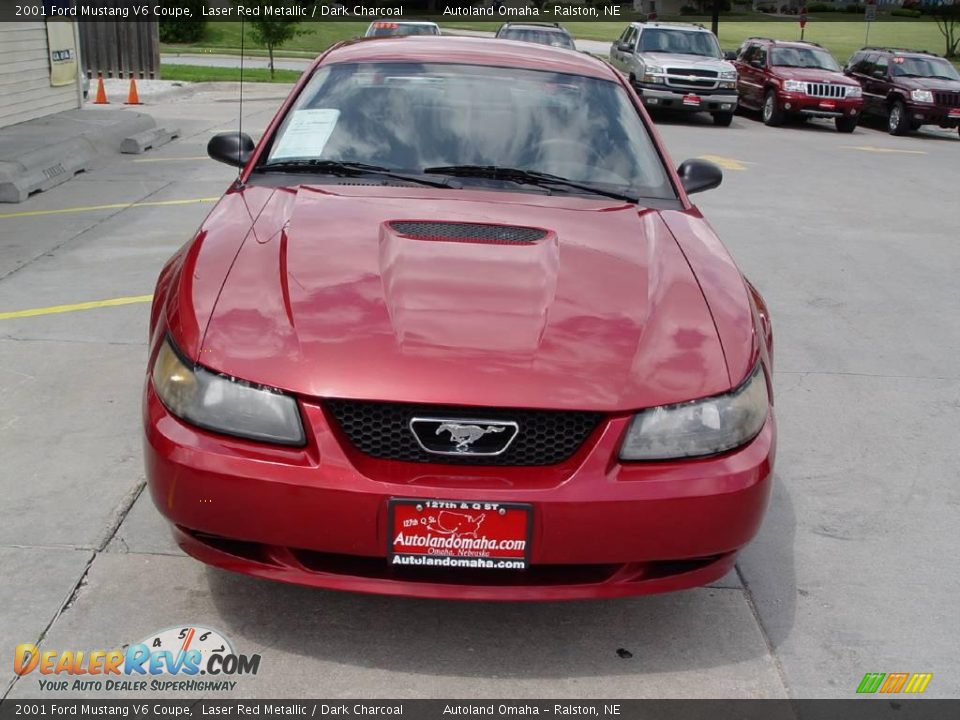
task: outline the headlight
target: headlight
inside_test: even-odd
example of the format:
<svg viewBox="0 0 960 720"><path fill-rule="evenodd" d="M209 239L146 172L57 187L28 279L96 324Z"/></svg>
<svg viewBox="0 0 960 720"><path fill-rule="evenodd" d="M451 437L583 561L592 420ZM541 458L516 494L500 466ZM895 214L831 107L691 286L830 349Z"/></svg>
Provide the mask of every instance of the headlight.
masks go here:
<svg viewBox="0 0 960 720"><path fill-rule="evenodd" d="M911 93L911 98L914 102L933 103L934 101L932 90L913 90Z"/></svg>
<svg viewBox="0 0 960 720"><path fill-rule="evenodd" d="M737 77L737 72L734 68L730 70L725 70L721 71L719 77L721 80L732 81L736 81Z"/></svg>
<svg viewBox="0 0 960 720"><path fill-rule="evenodd" d="M765 375L759 364L745 382L730 393L676 405L654 407L638 413L632 420L620 451L620 460L661 460L717 454L742 445L754 438L762 428L768 415L768 397Z"/></svg>
<svg viewBox="0 0 960 720"><path fill-rule="evenodd" d="M642 81L645 83L658 84L664 84L664 79L661 75L665 72L662 67L654 65L646 65Z"/></svg>
<svg viewBox="0 0 960 720"><path fill-rule="evenodd" d="M805 92L806 88L806 84L802 81L792 80L786 80L783 84L784 90L788 92Z"/></svg>
<svg viewBox="0 0 960 720"><path fill-rule="evenodd" d="M862 97L862 88L859 86L848 86L846 90L846 96L844 97L853 98Z"/></svg>
<svg viewBox="0 0 960 720"><path fill-rule="evenodd" d="M152 382L157 395L170 412L181 419L208 430L265 442L289 445L304 445L305 438L296 401L291 397L280 392L223 376L199 367L192 367L183 360L167 338L161 346L153 367Z"/></svg>

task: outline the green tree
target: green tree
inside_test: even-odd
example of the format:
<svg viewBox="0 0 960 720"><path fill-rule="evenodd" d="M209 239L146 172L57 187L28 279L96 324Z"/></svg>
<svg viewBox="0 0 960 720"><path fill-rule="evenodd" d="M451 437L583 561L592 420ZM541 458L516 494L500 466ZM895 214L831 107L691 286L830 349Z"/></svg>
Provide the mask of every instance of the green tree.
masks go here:
<svg viewBox="0 0 960 720"><path fill-rule="evenodd" d="M956 0L935 0L923 6L924 12L932 16L939 30L945 39L945 56L949 58L955 58L960 50L960 2Z"/></svg>
<svg viewBox="0 0 960 720"><path fill-rule="evenodd" d="M274 50L303 32L299 28L300 22L295 20L285 20L276 18L283 18L290 9L299 6L303 7L304 3L293 0L267 0L249 1L242 3L248 7L259 7L259 13L258 18L249 20L249 35L253 42L266 48L269 56L269 66L271 78L275 77L274 56Z"/></svg>

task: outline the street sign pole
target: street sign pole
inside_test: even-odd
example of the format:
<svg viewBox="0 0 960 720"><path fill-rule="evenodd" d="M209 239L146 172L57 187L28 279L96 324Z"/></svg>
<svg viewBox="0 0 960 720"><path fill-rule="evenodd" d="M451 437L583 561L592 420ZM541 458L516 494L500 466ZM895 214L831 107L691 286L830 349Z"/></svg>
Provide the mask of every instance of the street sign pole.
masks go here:
<svg viewBox="0 0 960 720"><path fill-rule="evenodd" d="M877 11L876 0L867 0L865 7L865 22L866 26L865 41L865 45L869 45L869 37L871 25L872 22L876 21Z"/></svg>
<svg viewBox="0 0 960 720"><path fill-rule="evenodd" d="M807 9L804 4L800 9L798 18L801 30L800 35L800 40L803 41L804 39L805 29L807 22Z"/></svg>

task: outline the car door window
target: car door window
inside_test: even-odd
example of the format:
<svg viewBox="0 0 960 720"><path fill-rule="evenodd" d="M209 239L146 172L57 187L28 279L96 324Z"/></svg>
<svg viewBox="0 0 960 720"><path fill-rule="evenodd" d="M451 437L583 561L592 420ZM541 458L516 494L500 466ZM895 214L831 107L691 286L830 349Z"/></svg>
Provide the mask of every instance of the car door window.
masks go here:
<svg viewBox="0 0 960 720"><path fill-rule="evenodd" d="M628 50L632 51L636 46L638 32L636 28L631 27L628 31L626 38L624 42Z"/></svg>
<svg viewBox="0 0 960 720"><path fill-rule="evenodd" d="M878 79L887 79L888 63L888 58L884 56L878 58L873 68L872 75Z"/></svg>
<svg viewBox="0 0 960 720"><path fill-rule="evenodd" d="M866 56L861 65L859 73L865 76L872 76L873 70L877 62L878 55L875 53Z"/></svg>

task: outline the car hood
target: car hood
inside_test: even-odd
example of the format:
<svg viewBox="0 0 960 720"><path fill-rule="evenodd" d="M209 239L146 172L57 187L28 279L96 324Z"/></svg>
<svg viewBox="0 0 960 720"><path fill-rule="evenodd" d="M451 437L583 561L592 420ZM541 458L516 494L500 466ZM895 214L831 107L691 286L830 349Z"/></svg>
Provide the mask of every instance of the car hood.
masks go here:
<svg viewBox="0 0 960 720"><path fill-rule="evenodd" d="M942 78L930 78L926 77L918 78L901 76L896 78L896 84L899 86L909 90L920 89L956 93L960 93L960 82Z"/></svg>
<svg viewBox="0 0 960 720"><path fill-rule="evenodd" d="M393 187L306 186L276 190L263 209L233 263L207 327L199 357L202 364L223 373L308 396L474 405L607 410L627 410L701 397L730 389L730 380L714 321L693 272L659 212L612 200L536 194ZM425 227L427 237L397 231L396 221L479 223L542 229L543 238L530 243L489 242L484 238L437 239L436 228Z"/></svg>
<svg viewBox="0 0 960 720"><path fill-rule="evenodd" d="M648 53L642 53L645 60L666 67L678 67L686 69L692 69L713 70L718 72L735 69L734 65L726 60L699 55L666 53Z"/></svg>
<svg viewBox="0 0 960 720"><path fill-rule="evenodd" d="M784 79L821 83L830 83L838 85L859 86L857 82L847 77L841 71L832 71L823 69L809 68L796 68L777 66L775 70L776 75Z"/></svg>

